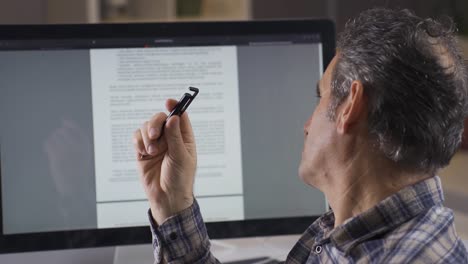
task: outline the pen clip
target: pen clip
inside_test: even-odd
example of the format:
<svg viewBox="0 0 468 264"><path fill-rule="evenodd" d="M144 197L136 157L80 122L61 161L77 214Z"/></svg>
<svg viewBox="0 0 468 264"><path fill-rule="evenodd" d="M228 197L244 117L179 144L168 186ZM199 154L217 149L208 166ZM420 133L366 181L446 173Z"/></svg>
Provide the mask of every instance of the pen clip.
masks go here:
<svg viewBox="0 0 468 264"><path fill-rule="evenodd" d="M182 103L182 107L180 111L180 115L183 114L188 107L197 95L199 93L199 89L195 87L189 87L189 90L194 92L191 96L189 93L185 93L185 95L183 95L188 97L186 98L188 98L186 102Z"/></svg>
<svg viewBox="0 0 468 264"><path fill-rule="evenodd" d="M189 90L193 92L193 94L185 93L184 96L183 101L180 102L181 106L179 115L182 115L192 102L198 94L198 88L194 87L189 87Z"/></svg>
<svg viewBox="0 0 468 264"><path fill-rule="evenodd" d="M199 92L199 89L195 87L189 87L189 90L194 92L193 94L187 93L185 93L179 101L179 102L176 106L171 112L168 117L168 118L173 115L182 115L188 107Z"/></svg>

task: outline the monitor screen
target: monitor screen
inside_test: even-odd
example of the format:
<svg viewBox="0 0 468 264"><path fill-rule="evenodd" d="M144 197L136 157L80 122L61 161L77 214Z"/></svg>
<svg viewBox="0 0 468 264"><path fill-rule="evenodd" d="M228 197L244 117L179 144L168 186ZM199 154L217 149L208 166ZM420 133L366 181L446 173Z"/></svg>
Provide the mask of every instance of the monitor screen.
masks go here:
<svg viewBox="0 0 468 264"><path fill-rule="evenodd" d="M206 223L317 216L328 210L325 199L321 192L304 184L297 175L303 144L303 125L314 109L317 100L314 88L330 58L330 54L324 55L324 33L319 31L289 32L262 32L195 35L197 31L173 36L97 36L93 38L83 36L18 39L5 39L0 41L0 144L2 236L23 234L139 227L148 226L148 203L139 180L132 140L133 132L156 113L163 111L166 98L178 98L191 86L199 87L200 92L188 111L196 139L198 159L194 192ZM118 31L118 24L112 28Z"/></svg>

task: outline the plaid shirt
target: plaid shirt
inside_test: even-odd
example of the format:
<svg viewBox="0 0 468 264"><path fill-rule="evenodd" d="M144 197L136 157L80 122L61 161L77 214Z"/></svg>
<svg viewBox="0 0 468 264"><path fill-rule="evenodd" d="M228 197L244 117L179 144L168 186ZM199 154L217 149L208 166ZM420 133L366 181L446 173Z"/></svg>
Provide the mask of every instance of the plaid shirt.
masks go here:
<svg viewBox="0 0 468 264"><path fill-rule="evenodd" d="M462 242L458 237L455 231L453 214L451 210L443 206L443 195L439 177L436 176L405 188L385 199L369 210L348 220L343 224L334 229L334 215L332 211L326 213L309 226L287 256L286 263L444 263L468 263L467 252ZM193 205L180 213L170 218L158 227L149 213L153 237L153 244L156 263L162 263L163 258L169 263L220 263L210 252L210 244L206 229L196 200Z"/></svg>

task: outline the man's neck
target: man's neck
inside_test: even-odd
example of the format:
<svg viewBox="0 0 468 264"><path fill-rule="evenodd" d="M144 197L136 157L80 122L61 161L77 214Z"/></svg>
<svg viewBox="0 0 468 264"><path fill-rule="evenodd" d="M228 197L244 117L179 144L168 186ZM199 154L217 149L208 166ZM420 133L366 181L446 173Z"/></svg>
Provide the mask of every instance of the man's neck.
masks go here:
<svg viewBox="0 0 468 264"><path fill-rule="evenodd" d="M361 164L350 164L340 168L336 166L334 171L329 173L326 185L321 188L325 194L334 213L335 219L335 227L343 224L346 220L358 215L372 208L387 197L392 195L405 187L416 183L428 177L428 176L417 174L411 174L393 170L394 166L389 166L387 161L378 161L372 157L368 159L353 159L352 162L361 161Z"/></svg>

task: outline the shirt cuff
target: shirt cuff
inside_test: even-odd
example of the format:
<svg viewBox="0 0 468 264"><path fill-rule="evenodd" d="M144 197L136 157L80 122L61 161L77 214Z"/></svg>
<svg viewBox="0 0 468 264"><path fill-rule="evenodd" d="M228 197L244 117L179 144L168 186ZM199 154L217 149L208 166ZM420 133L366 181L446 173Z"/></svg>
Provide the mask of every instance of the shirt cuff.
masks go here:
<svg viewBox="0 0 468 264"><path fill-rule="evenodd" d="M153 239L154 254L157 262L161 262L163 255L167 262L173 261L182 257L188 261L189 261L188 257L192 256L195 258L206 253L210 249L210 244L206 228L196 199L195 198L193 204L176 215L169 218L159 226L157 224L153 218L151 213L151 209L148 210L148 214L150 222Z"/></svg>

